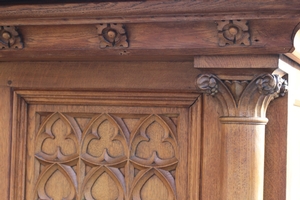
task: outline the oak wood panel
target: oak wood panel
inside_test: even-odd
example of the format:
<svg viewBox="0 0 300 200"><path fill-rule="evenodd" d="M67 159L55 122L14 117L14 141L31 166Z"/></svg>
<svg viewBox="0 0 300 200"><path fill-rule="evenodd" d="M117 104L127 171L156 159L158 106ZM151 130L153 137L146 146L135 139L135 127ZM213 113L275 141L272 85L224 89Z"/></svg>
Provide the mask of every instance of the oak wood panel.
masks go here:
<svg viewBox="0 0 300 200"><path fill-rule="evenodd" d="M202 143L201 147L202 151L201 156L202 157L201 162L201 199L206 200L206 199L213 200L218 200L222 197L220 195L221 167L221 124L219 118L223 113L222 109L219 103L216 99L211 99L209 96L203 95L203 114L202 125L203 123L202 132Z"/></svg>
<svg viewBox="0 0 300 200"><path fill-rule="evenodd" d="M202 168L201 164L202 156L202 126L203 122L202 117L202 105L203 105L202 101L202 97L200 96L189 109L189 129L191 134L190 134L188 139L189 141L190 147L188 152L190 164L189 167L189 172L188 176L189 186L190 191L189 192L189 198L194 200L200 199L201 195L201 174Z"/></svg>
<svg viewBox="0 0 300 200"><path fill-rule="evenodd" d="M10 159L11 153L10 155L11 141L11 117L12 109L11 94L11 89L7 87L0 87L1 98L0 105L0 123L1 131L0 136L1 134L0 147L0 178L1 176L0 187L1 195L3 199L9 199L10 171Z"/></svg>
<svg viewBox="0 0 300 200"><path fill-rule="evenodd" d="M10 86L16 88L33 88L59 90L65 89L90 90L97 89L107 91L126 91L130 90L143 91L153 91L154 89L158 91L195 91L194 81L199 72L198 70L193 68L193 62L173 62L124 62L120 63L114 62L109 63L103 62L88 62L84 63L68 62L61 63L57 62L28 62L22 63L22 68L18 62L11 62L3 63L0 63L0 85L5 86Z"/></svg>
<svg viewBox="0 0 300 200"><path fill-rule="evenodd" d="M230 55L226 56L196 56L194 60L194 67L197 68L249 68L267 68L275 70L277 68L278 68L279 55Z"/></svg>
<svg viewBox="0 0 300 200"><path fill-rule="evenodd" d="M25 176L25 164L24 166L25 160L26 151L27 123L27 103L18 95L15 92L13 95L13 107L12 120L11 143L11 148L10 181L10 188L14 188L10 190L10 199L25 199L24 193L25 191L25 184L24 180Z"/></svg>
<svg viewBox="0 0 300 200"><path fill-rule="evenodd" d="M266 126L265 145L265 156L264 189L264 200L277 200L286 199L286 175L287 153L287 123L288 93L286 96L278 99L270 103L267 112L267 117L269 121Z"/></svg>

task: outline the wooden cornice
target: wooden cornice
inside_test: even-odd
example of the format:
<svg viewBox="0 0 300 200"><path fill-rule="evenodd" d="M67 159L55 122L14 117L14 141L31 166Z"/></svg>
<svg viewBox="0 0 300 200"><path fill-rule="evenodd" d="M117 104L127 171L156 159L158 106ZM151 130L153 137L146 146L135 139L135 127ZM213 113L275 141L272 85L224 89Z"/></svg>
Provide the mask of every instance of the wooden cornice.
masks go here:
<svg viewBox="0 0 300 200"><path fill-rule="evenodd" d="M17 60L24 61L73 60L130 61L135 60L192 61L194 56L198 55L277 54L289 53L293 51L293 32L300 20L300 1L277 1L269 0L264 2L247 0L235 1L230 0L224 1L165 1L134 1L87 3L55 4L11 5L0 6L0 26L15 26L19 33L24 44L23 50L11 49L0 50L0 61L13 61ZM102 24L117 24L125 29L126 41L123 45L106 44L110 48L104 48L102 34L97 31L96 27ZM232 31L238 30L243 32L239 39L234 37L227 37L223 36L230 26L225 24L232 24L237 26ZM123 47L126 42L128 43L125 50ZM113 30L113 34L118 30Z"/></svg>
<svg viewBox="0 0 300 200"><path fill-rule="evenodd" d="M231 19L295 19L300 17L300 2L294 1L275 1L270 0L266 1L248 1L250 0L234 1L229 0L227 1L163 1L147 1L113 2L87 3L83 3L44 5L13 5L0 7L0 18L2 25L30 25L77 24L106 23L112 21L116 23L133 23L156 22L200 21L204 20Z"/></svg>

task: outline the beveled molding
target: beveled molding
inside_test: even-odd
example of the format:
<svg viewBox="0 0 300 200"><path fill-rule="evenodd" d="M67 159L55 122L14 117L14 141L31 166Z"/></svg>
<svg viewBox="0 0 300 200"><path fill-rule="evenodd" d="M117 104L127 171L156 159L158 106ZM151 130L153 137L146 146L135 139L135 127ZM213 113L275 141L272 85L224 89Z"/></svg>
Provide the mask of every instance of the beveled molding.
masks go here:
<svg viewBox="0 0 300 200"><path fill-rule="evenodd" d="M177 106L178 107L187 107L192 105L199 96L199 94L195 93L166 92L113 92L107 91L103 92L93 91L60 91L38 90L16 90L15 94L21 97L29 104L48 104L75 105L93 105L110 106L114 105L127 106L144 106L171 107Z"/></svg>
<svg viewBox="0 0 300 200"><path fill-rule="evenodd" d="M287 91L287 81L278 75L274 74L262 74L257 76L250 81L226 80L221 80L216 76L212 74L203 74L198 76L196 80L196 84L198 88L201 92L216 98L221 105L223 110L223 117L247 117L255 123L262 123L261 120L257 121L257 118L265 118L267 108L270 102L274 99L280 96L284 96ZM241 122L240 118L230 118L221 120L226 123L229 123L230 121L239 123ZM263 124L265 121L263 119Z"/></svg>
<svg viewBox="0 0 300 200"><path fill-rule="evenodd" d="M8 24L12 23L22 25L29 24L33 25L56 24L74 24L107 23L108 19L112 19L116 23L127 23L133 20L134 23L143 21L144 22L197 21L208 20L233 19L274 19L276 20L286 18L299 18L300 3L297 1L286 1L289 3L283 3L284 0L278 1L256 1L246 0L234 1L230 0L222 1L181 1L168 0L164 1L117 1L109 2L105 1L64 4L45 4L39 5L25 4L21 6L17 4L9 6L0 6L0 20Z"/></svg>

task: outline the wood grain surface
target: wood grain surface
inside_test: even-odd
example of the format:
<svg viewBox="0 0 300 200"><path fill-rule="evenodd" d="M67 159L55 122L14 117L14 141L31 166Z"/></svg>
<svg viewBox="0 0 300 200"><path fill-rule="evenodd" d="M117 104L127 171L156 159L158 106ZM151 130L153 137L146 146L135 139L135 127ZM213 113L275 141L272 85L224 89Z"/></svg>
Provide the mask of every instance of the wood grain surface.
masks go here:
<svg viewBox="0 0 300 200"><path fill-rule="evenodd" d="M12 125L11 116L12 108L11 95L11 91L9 87L0 87L0 89L2 97L0 103L0 121L1 133L0 147L1 151L0 158L0 174L2 181L1 180L0 185L1 195L2 195L4 199L9 199L10 171L11 151L10 153L11 145L11 129Z"/></svg>
<svg viewBox="0 0 300 200"><path fill-rule="evenodd" d="M198 22L146 23L125 23L129 47L128 48L112 47L104 49L100 47L100 41L95 24L65 25L46 25L34 26L30 25L18 26L18 31L23 41L24 45L24 49L4 49L0 50L0 60L3 61L36 61L51 60L59 61L63 60L104 61L120 61L161 59L166 61L191 60L194 55L226 55L270 54L287 53L293 50L292 34L295 27L299 22L297 19L293 20L282 20L266 19L264 20L253 20L249 21L250 46L241 45L237 44L220 47L217 26L215 20L211 20ZM116 23L118 22L109 20L107 23Z"/></svg>

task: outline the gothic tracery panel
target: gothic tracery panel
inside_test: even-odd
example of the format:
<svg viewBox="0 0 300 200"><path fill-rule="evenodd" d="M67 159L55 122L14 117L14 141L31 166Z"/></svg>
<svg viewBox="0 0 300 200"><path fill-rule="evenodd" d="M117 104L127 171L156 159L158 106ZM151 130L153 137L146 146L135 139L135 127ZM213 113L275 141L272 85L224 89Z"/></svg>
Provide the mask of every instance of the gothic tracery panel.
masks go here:
<svg viewBox="0 0 300 200"><path fill-rule="evenodd" d="M47 112L36 114L38 120L34 120L36 129L33 135L34 141L34 171L32 177L32 184L35 191L32 197L36 200L44 199L59 200L63 199L94 200L98 199L105 200L153 200L177 200L176 185L176 172L179 160L178 149L178 137L177 126L179 114L125 114L103 113L79 113ZM152 193L155 188L155 195Z"/></svg>

